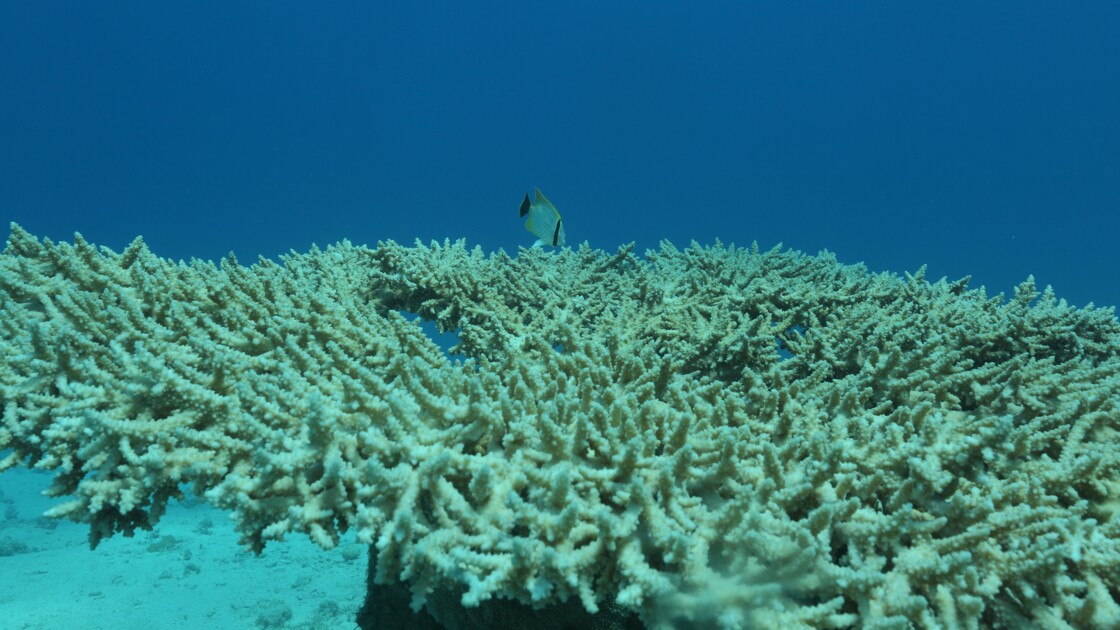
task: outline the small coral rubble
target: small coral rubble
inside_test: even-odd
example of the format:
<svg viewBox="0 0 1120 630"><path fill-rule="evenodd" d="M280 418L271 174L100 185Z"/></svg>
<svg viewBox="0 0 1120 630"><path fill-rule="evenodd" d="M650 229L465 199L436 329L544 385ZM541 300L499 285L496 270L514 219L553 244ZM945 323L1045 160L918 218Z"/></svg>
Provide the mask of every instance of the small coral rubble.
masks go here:
<svg viewBox="0 0 1120 630"><path fill-rule="evenodd" d="M668 245L639 258L626 246L611 254L587 248L487 254L459 243L363 248L346 243L244 267L236 261L175 263L155 257L139 239L119 254L90 244L40 241L14 225L0 264L0 448L10 450L0 469L21 465L58 471L51 493L71 498L50 513L90 524L92 541L153 526L182 487L235 514L245 544L255 549L297 531L330 548L349 530L372 546L371 580L406 587L417 610L449 598L468 610L492 600L625 611L652 628L1045 626L1114 627L1120 623L1120 326L1110 309L1075 309L1027 280L1009 300L967 288L967 280L928 282L922 272L902 278L791 251ZM459 335L452 359L403 313L413 313Z"/></svg>

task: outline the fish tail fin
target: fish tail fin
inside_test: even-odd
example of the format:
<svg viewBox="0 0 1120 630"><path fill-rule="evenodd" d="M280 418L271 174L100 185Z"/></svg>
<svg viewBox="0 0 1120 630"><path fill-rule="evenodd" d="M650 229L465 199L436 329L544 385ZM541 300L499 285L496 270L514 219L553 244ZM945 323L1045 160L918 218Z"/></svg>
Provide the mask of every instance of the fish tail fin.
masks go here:
<svg viewBox="0 0 1120 630"><path fill-rule="evenodd" d="M531 206L530 198L527 192L520 206L520 216L523 217L528 213Z"/></svg>

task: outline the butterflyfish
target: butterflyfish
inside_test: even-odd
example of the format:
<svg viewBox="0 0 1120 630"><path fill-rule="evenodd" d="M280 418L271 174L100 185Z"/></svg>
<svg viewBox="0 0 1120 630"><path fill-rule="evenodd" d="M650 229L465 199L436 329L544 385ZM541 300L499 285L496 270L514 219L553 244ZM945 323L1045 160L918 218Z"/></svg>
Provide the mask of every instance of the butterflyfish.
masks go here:
<svg viewBox="0 0 1120 630"><path fill-rule="evenodd" d="M526 194L520 206L520 217L527 217L525 225L526 229L539 238L532 246L536 247L545 244L555 246L563 246L566 241L562 218L553 204L536 187L534 201L530 203L530 196Z"/></svg>

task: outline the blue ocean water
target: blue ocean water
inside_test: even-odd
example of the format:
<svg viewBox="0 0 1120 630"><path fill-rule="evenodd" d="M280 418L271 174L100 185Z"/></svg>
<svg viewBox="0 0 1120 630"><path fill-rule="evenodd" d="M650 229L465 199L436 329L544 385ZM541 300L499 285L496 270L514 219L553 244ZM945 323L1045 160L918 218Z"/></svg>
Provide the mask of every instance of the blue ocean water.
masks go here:
<svg viewBox="0 0 1120 630"><path fill-rule="evenodd" d="M522 195L539 186L563 213L568 241L611 250L633 240L642 251L666 238L679 246L715 241L835 252L841 261L902 274L928 264L928 278L973 276L973 285L1007 293L1030 274L1074 304L1120 305L1117 247L1120 224L1120 2L989 2L663 2L286 2L94 3L0 0L0 218L59 241L78 233L118 250L140 234L161 257L218 259L233 250L242 262L348 239L357 243L455 239L511 253L534 242L517 215ZM327 586L294 610L297 619L349 619L351 609L323 613L322 606L359 601L363 566L313 548L300 558L261 566L244 559L232 587L212 581L237 548L224 514L183 510L161 525L162 533L57 560L58 577L41 577L51 564L25 553L61 541L81 547L85 527L39 523L29 484L46 485L43 476L14 470L0 477L6 522L35 531L2 572L35 586L69 580L77 566L113 564L118 577L86 576L78 614L89 614L113 587L132 580L138 608L172 565L183 618L162 627L241 627L260 618L257 610L230 612L230 621L188 616L200 592L215 597L212 610L228 611L233 586L248 588L283 573L285 586L301 596L328 582L354 587L344 598ZM189 541L202 575L178 575L185 562L167 532ZM122 608L114 601L84 627L120 627ZM0 609L16 600L11 582L0 581ZM35 609L21 627L53 627ZM7 535L0 535L0 560L9 561ZM224 548L201 536L222 530Z"/></svg>
<svg viewBox="0 0 1120 630"><path fill-rule="evenodd" d="M812 252L825 248L875 270L912 271L928 263L930 278L969 276L992 292L1007 291L1031 274L1074 303L1120 304L1115 250L1120 217L1120 6L1116 3L888 3L600 2L488 3L63 3L0 2L0 217L59 240L74 233L118 249L139 233L163 256L217 258L232 250L245 261L346 238L359 243L457 238L510 252L533 241L516 216L522 194L538 185L562 211L569 241L608 249L636 240L641 251L661 240L777 244Z"/></svg>

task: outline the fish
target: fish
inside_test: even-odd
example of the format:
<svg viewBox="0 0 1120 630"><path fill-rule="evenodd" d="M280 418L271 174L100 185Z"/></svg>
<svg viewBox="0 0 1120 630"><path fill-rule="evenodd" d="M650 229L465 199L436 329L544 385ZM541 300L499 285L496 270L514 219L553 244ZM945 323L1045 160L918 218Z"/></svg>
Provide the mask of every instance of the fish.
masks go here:
<svg viewBox="0 0 1120 630"><path fill-rule="evenodd" d="M530 202L529 193L525 195L520 207L520 217L528 217L525 224L526 229L539 238L532 246L537 247L543 244L560 247L567 243L562 218L555 207L541 192L539 188L535 188L534 202Z"/></svg>

